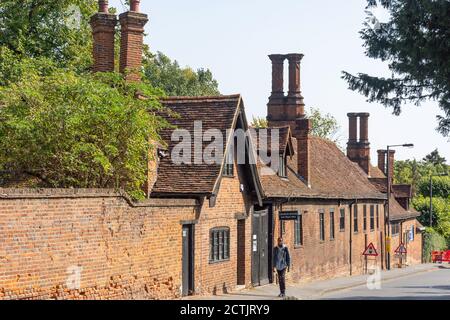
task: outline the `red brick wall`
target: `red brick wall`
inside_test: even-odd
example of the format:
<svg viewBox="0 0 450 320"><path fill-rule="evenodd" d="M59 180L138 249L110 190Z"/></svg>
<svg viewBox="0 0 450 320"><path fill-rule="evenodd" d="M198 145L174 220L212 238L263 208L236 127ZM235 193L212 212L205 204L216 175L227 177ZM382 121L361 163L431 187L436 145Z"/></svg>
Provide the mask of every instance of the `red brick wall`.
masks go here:
<svg viewBox="0 0 450 320"><path fill-rule="evenodd" d="M339 276L350 275L350 232L352 237L352 274L363 274L366 268L366 259L362 255L365 249L367 234L367 245L372 241L380 255L378 258L368 258L367 267L376 266L381 266L381 243L383 227L383 205L379 203L358 203L358 210L358 233L353 233L353 219L352 223L352 230L350 231L350 217L348 204L329 201L316 202L306 201L282 205L282 211L300 210L303 215L303 245L295 247L294 242L294 221L286 221L283 237L290 250L292 258L292 267L288 279L293 282L307 282L312 280L333 278ZM370 204L379 205L379 229L375 221L375 230L370 231ZM321 242L320 237L319 209L325 211L325 240ZM334 209L335 233L335 239L330 239L330 209ZM275 239L280 235L278 216L281 207L277 206L274 217L275 221ZM345 208L345 230L341 232L339 222L341 208ZM363 204L367 204L367 233L363 229Z"/></svg>
<svg viewBox="0 0 450 320"><path fill-rule="evenodd" d="M195 203L191 200L154 200L132 205L122 196L109 191L93 190L46 190L42 192L28 190L12 190L0 189L0 299L137 299L176 298L180 296L181 278L181 228L180 221L195 219ZM66 283L70 274L68 268L82 266L80 290L69 290Z"/></svg>
<svg viewBox="0 0 450 320"><path fill-rule="evenodd" d="M400 233L397 235L392 235L391 258L392 256L392 267L398 267L400 263L408 265L419 264L422 262L422 234L417 232L417 219L411 219L402 222L400 228ZM395 251L402 241L407 249L406 260L403 257L401 262L399 257L395 256ZM405 233L409 231L414 225L414 240L410 241L405 237Z"/></svg>
<svg viewBox="0 0 450 320"><path fill-rule="evenodd" d="M251 253L250 248L251 228L251 220L250 216L251 208L251 203L240 190L240 181L237 176L232 178L223 177L221 183L215 206L210 209L208 200L204 202L201 208L198 224L196 225L195 244L196 242L195 255L195 285L197 294L211 294L227 292L234 289L243 282L246 286L250 286L251 278ZM227 226L230 230L230 258L228 261L216 263L210 263L209 259L210 255L210 229ZM249 240L241 244L238 241L238 219L241 219L241 230L245 228L245 238ZM238 247L245 252L240 251L240 257L244 256L245 260L240 262L241 267L244 266L244 270L237 270L238 258ZM239 280L237 275L240 274Z"/></svg>

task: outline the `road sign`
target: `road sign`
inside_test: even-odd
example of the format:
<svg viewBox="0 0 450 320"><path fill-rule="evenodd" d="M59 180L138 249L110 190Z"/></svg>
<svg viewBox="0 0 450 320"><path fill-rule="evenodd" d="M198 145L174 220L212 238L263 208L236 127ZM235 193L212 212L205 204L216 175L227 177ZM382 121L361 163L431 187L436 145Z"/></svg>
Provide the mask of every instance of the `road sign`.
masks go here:
<svg viewBox="0 0 450 320"><path fill-rule="evenodd" d="M378 256L377 250L376 249L373 243L370 243L365 250L363 254L365 256Z"/></svg>
<svg viewBox="0 0 450 320"><path fill-rule="evenodd" d="M406 254L407 252L407 250L404 244L402 242L397 249L396 248L395 253L402 255Z"/></svg>

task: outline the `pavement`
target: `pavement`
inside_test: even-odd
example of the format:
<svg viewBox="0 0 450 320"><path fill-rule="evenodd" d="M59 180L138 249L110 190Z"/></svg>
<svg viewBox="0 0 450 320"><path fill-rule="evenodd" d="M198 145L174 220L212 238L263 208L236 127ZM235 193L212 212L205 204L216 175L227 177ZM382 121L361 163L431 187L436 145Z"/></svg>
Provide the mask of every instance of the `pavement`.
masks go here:
<svg viewBox="0 0 450 320"><path fill-rule="evenodd" d="M413 284L418 290L428 287L436 287L446 279L448 284L437 289L441 294L440 298L445 298L447 292L450 298L450 264L421 264L399 269L393 269L390 271L382 271L378 274L372 276L368 275L351 276L332 279L331 280L315 281L307 284L291 285L287 286L287 299L292 300L346 299L367 299L372 297L397 299L408 293L410 298L413 297L413 288L407 288L409 283ZM279 292L277 285L272 284L265 286L233 292L214 296L192 297L187 299L198 300L279 300L278 296ZM398 291L388 292L383 288L391 288L404 287L409 293ZM368 287L368 282L371 289L382 289L380 290L370 290ZM434 291L436 299L439 296Z"/></svg>

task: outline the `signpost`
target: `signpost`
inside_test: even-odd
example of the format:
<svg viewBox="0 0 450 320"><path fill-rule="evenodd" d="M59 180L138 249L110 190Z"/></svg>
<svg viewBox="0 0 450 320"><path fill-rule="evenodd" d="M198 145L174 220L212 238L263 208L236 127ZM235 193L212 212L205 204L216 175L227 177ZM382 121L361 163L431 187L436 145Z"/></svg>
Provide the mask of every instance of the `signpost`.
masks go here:
<svg viewBox="0 0 450 320"><path fill-rule="evenodd" d="M378 253L373 243L370 243L367 247L363 253L364 256L372 256L377 257L378 255Z"/></svg>
<svg viewBox="0 0 450 320"><path fill-rule="evenodd" d="M404 244L402 242L397 249L396 248L395 253L401 255L405 255L407 254L407 250Z"/></svg>
<svg viewBox="0 0 450 320"><path fill-rule="evenodd" d="M396 256L399 258L399 266L400 268L403 267L404 263L403 262L405 261L406 264L406 260L407 259L403 260L403 258L406 258L407 251L407 250L404 244L402 242L395 251Z"/></svg>
<svg viewBox="0 0 450 320"><path fill-rule="evenodd" d="M376 257L378 256L378 253L373 243L370 243L366 248L362 255L364 256L365 260L365 264L366 264L365 268L365 272L368 273L373 273L370 271L374 271L375 272L377 268L377 261ZM368 267L367 262L369 257L375 257L374 259L370 259L374 261L374 264L372 264L371 268Z"/></svg>

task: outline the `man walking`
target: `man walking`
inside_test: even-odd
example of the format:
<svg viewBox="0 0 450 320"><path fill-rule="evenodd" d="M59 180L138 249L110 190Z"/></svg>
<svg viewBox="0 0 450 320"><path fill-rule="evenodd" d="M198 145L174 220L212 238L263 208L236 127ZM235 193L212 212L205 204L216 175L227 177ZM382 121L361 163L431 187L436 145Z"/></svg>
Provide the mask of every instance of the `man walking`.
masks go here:
<svg viewBox="0 0 450 320"><path fill-rule="evenodd" d="M284 245L282 237L278 238L278 243L273 252L273 261L274 269L277 271L280 289L280 293L279 297L285 297L285 292L286 288L285 281L286 271L289 272L290 270L290 256L288 248Z"/></svg>

